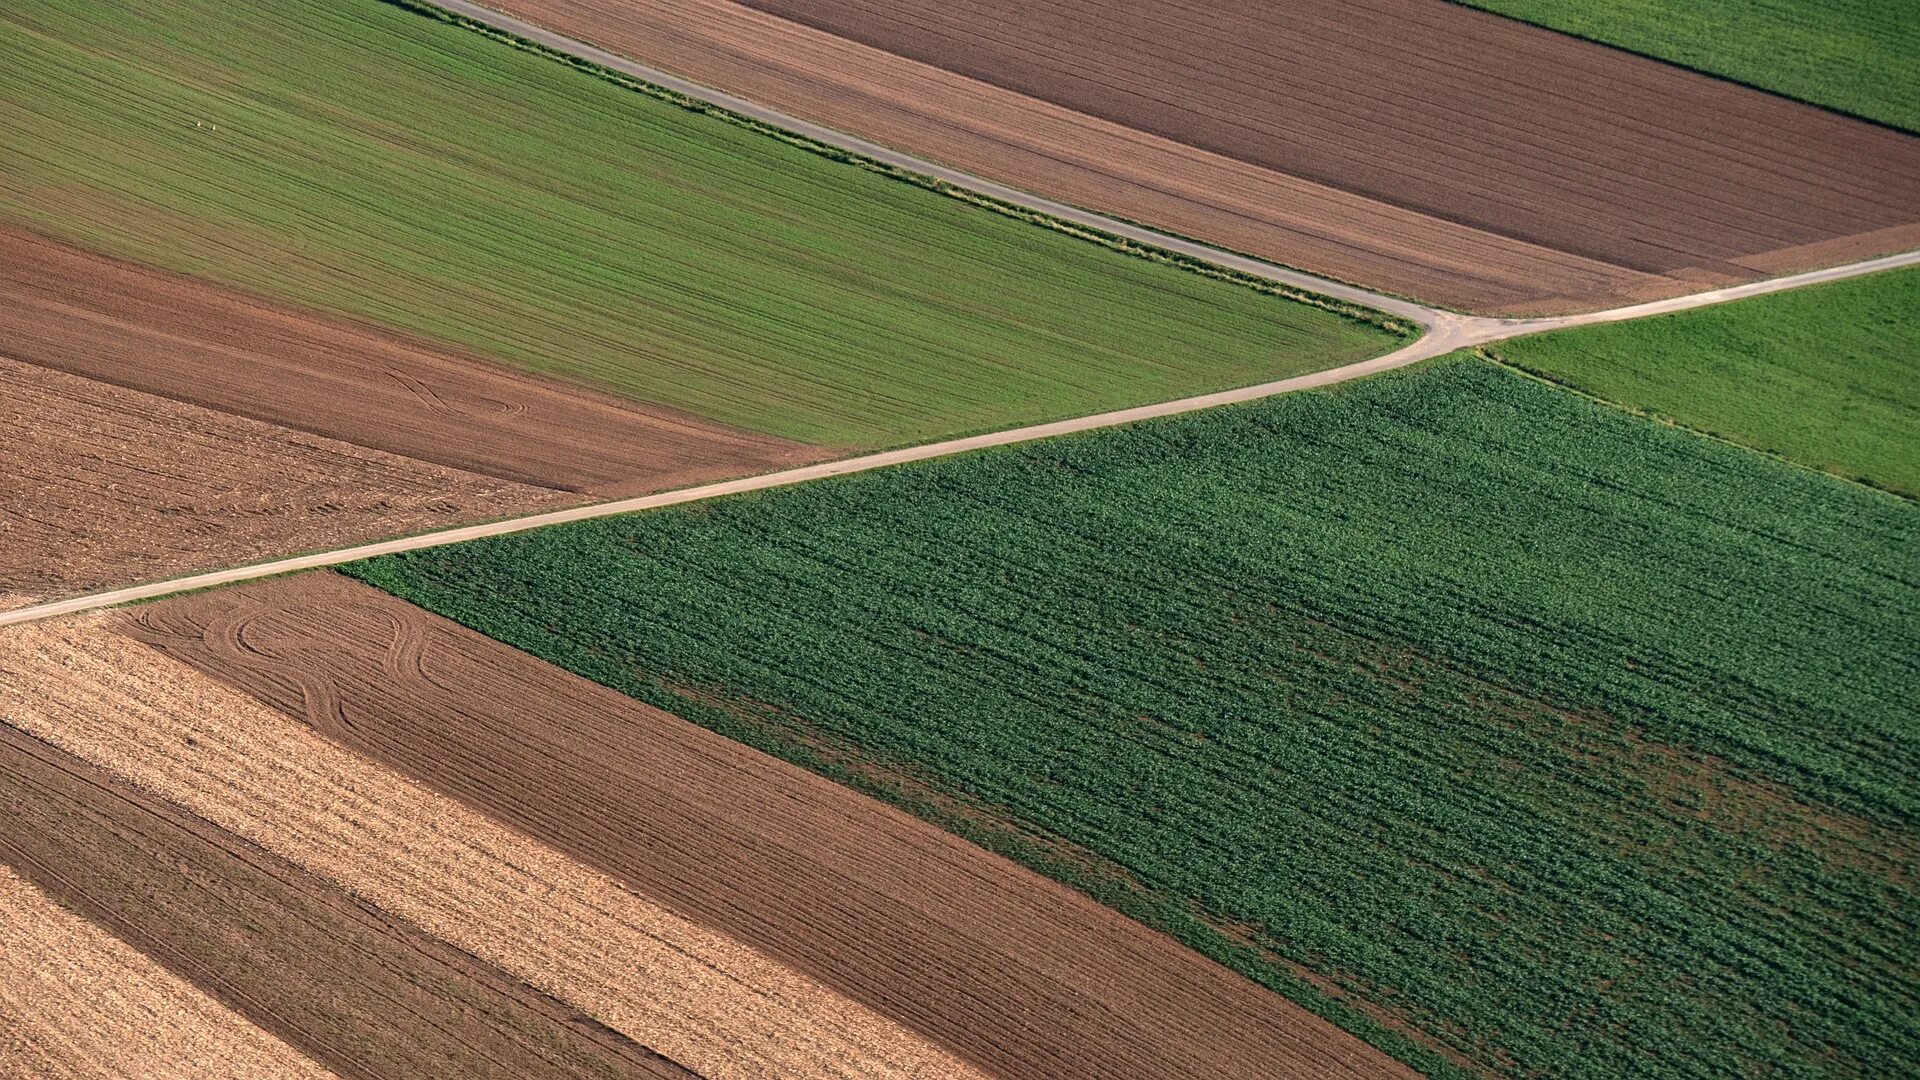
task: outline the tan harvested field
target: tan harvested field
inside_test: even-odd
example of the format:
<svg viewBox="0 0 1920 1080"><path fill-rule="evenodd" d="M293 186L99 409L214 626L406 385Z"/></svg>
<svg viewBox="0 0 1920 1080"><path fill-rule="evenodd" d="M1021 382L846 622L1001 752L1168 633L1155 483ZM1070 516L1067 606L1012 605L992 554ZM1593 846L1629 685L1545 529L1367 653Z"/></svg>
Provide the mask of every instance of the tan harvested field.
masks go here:
<svg viewBox="0 0 1920 1080"><path fill-rule="evenodd" d="M0 1077L40 1080L173 1080L188 1076L210 1080L329 1080L331 1073L92 922L72 912L9 869L0 864Z"/></svg>
<svg viewBox="0 0 1920 1080"><path fill-rule="evenodd" d="M273 1018L319 1010L328 1023L300 1028L336 1036L308 1049L350 1075L699 1075L707 1077L964 1078L973 1071L923 1038L743 945L677 916L573 860L322 738L294 720L115 631L124 616L105 615L15 629L0 637L0 717L84 760L51 777L27 770L19 749L0 741L0 807L19 810L18 823L0 830L0 858L22 849L129 928L115 927L208 985L226 985ZM325 1052L364 1045L359 1052L390 1055L376 1067L351 1068ZM464 1011L424 1030L437 994L466 1002ZM204 820L165 816L168 805L184 807ZM248 972L241 955L278 960ZM107 805L96 795L110 787L125 805ZM637 1053L640 1043L687 1069Z"/></svg>
<svg viewBox="0 0 1920 1080"><path fill-rule="evenodd" d="M202 408L9 359L0 341L0 568L0 608L16 606L16 596L42 599L484 519L578 501L577 497L439 466Z"/></svg>
<svg viewBox="0 0 1920 1080"><path fill-rule="evenodd" d="M1523 313L1603 307L1920 246L1920 139L1437 0L1360 0L1344 3L1061 3L805 0L500 0L494 6L704 83L1014 185L1325 274L1476 311Z"/></svg>
<svg viewBox="0 0 1920 1080"><path fill-rule="evenodd" d="M0 228L0 355L204 407L497 479L598 495L627 495L766 471L820 457L820 450L659 410L641 408L363 327L289 309L212 284L81 251L29 233Z"/></svg>
<svg viewBox="0 0 1920 1080"><path fill-rule="evenodd" d="M940 1042L989 1072L1008 1077L1405 1076L1408 1070L1344 1032L1089 899L863 796L560 670L362 585L330 574L309 574L169 599L121 615L137 638L297 717L333 738L610 875L687 918L751 946Z"/></svg>
<svg viewBox="0 0 1920 1080"><path fill-rule="evenodd" d="M687 1077L689 1073L464 953L353 898L327 882L11 726L0 725L0 861L125 941L343 1077L383 1078L464 1076L567 1077Z"/></svg>

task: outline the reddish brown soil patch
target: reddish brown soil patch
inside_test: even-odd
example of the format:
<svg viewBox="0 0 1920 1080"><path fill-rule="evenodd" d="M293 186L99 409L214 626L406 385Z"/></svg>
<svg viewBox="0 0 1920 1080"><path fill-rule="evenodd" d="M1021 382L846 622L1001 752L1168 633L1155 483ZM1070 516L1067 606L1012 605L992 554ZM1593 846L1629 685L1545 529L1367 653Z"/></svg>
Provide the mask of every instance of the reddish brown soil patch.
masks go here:
<svg viewBox="0 0 1920 1080"><path fill-rule="evenodd" d="M1324 273L1471 309L1520 311L1593 307L1678 293L1785 269L1770 253L1803 249L1792 269L1920 245L1920 139L1437 0L1354 0L1338 4L1185 1L1178 4L1069 2L804 0L502 0L510 12L771 105L1027 188Z"/></svg>
<svg viewBox="0 0 1920 1080"><path fill-rule="evenodd" d="M161 650L308 722L348 747L388 764L628 883L686 916L751 945L938 1040L989 1070L1017 1077L1406 1076L1406 1069L1336 1028L1091 900L888 807L577 677L357 583L319 573L178 598L138 609L131 633Z"/></svg>
<svg viewBox="0 0 1920 1080"><path fill-rule="evenodd" d="M341 1076L376 1078L468 1076L688 1077L693 1075L446 944L381 913L294 866L15 729L0 724L0 858L37 885Z"/></svg>
<svg viewBox="0 0 1920 1080"><path fill-rule="evenodd" d="M0 229L0 354L169 398L470 472L543 487L607 495L632 494L765 471L821 456L812 448L658 410L635 407L351 324L285 309L221 287L72 249L31 234Z"/></svg>
<svg viewBox="0 0 1920 1080"><path fill-rule="evenodd" d="M0 608L13 593L42 599L501 516L576 500L562 493L501 481L286 429L7 359L0 344Z"/></svg>

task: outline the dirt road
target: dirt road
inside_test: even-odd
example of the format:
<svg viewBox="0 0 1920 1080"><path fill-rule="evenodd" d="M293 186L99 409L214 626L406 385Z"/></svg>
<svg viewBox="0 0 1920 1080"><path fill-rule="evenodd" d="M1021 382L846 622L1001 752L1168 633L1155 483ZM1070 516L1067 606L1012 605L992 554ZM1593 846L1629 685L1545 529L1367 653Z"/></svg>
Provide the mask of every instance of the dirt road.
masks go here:
<svg viewBox="0 0 1920 1080"><path fill-rule="evenodd" d="M877 453L668 492L565 509L200 574L0 612L0 627L247 580L562 524L795 484L966 452L1106 428L1343 382L1409 365L1461 349L1536 333L1671 313L1908 266L1920 265L1920 250L1832 268L1600 312L1522 320L1461 316L1394 300L1397 312L1430 328L1423 337L1391 353L1338 368L1217 393ZM1347 298L1371 303L1365 291L1340 286ZM1282 270L1290 279L1308 277Z"/></svg>

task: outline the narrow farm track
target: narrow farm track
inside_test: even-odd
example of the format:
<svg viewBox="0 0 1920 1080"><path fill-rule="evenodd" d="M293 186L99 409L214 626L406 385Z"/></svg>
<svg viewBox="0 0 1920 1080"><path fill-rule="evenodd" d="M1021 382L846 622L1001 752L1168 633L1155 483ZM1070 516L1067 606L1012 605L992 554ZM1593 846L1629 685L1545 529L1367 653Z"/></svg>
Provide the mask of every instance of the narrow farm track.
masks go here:
<svg viewBox="0 0 1920 1080"><path fill-rule="evenodd" d="M2 627L222 585L568 523L785 486L983 449L1090 431L1332 385L1403 367L1462 349L1533 334L1674 313L1919 264L1920 250L1856 263L1599 312L1530 319L1505 319L1458 315L1387 298L1274 266L1260 277L1334 293L1358 303L1391 302L1394 311L1427 327L1426 335L1384 356L1301 376L1206 395L908 447L662 493L535 514L143 584L0 612ZM1267 265L1222 251L1208 261L1240 270ZM1168 237L1166 243L1205 252L1212 250ZM1159 235L1115 222L1115 226L1145 234L1149 242Z"/></svg>

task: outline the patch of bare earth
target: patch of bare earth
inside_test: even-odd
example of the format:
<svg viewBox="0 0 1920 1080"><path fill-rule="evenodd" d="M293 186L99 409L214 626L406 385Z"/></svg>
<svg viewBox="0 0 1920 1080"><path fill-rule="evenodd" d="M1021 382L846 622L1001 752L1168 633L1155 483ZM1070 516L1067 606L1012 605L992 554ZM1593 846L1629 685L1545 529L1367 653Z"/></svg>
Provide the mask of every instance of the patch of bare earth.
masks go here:
<svg viewBox="0 0 1920 1080"><path fill-rule="evenodd" d="M0 823L0 857L41 864L158 954L205 986L231 988L256 1020L281 1022L344 1075L683 1075L723 1078L962 1078L976 1073L931 1042L744 944L676 915L572 859L339 746L277 711L114 630L127 616L96 615L17 626L0 635L0 733L81 761L54 774L28 773L10 794L0 767L0 803L20 816L10 832ZM172 805L199 816L168 824L161 810ZM112 806L88 793L112 785L119 799ZM450 1002L466 1005L444 1016L433 1009Z"/></svg>
<svg viewBox="0 0 1920 1080"><path fill-rule="evenodd" d="M5 340L0 340L0 607L11 607L17 595L45 599L476 521L579 501L576 496L468 473L178 402L6 358Z"/></svg>
<svg viewBox="0 0 1920 1080"><path fill-rule="evenodd" d="M1142 1077L1407 1076L1407 1069L1343 1031L1176 943L1070 890L866 797L578 677L358 583L323 572L167 600L122 615L132 636L296 717L344 746L388 765L590 865L689 918L755 948L942 1043L989 1072L1009 1077Z"/></svg>
<svg viewBox="0 0 1920 1080"><path fill-rule="evenodd" d="M500 0L493 6L701 82L1000 181L1317 272L1472 310L1526 313L1610 306L1920 246L1920 139L1438 0L1099 2L785 0Z"/></svg>
<svg viewBox="0 0 1920 1080"><path fill-rule="evenodd" d="M499 480L603 496L628 495L767 471L821 457L816 449L662 410L632 405L349 322L285 308L234 290L79 250L30 233L0 227L0 355L172 399Z"/></svg>
<svg viewBox="0 0 1920 1080"><path fill-rule="evenodd" d="M693 1075L465 953L355 899L323 880L14 727L0 724L0 861L257 1024L343 1076L379 1080L457 1076L687 1078Z"/></svg>
<svg viewBox="0 0 1920 1080"><path fill-rule="evenodd" d="M6 867L0 865L0 1076L49 1080L173 1080L184 1075L213 1080L327 1080L334 1075L95 924L69 910Z"/></svg>

